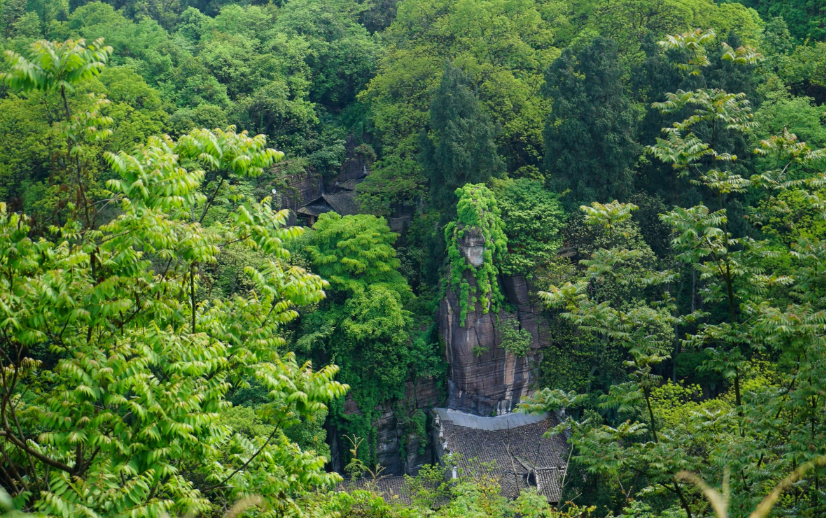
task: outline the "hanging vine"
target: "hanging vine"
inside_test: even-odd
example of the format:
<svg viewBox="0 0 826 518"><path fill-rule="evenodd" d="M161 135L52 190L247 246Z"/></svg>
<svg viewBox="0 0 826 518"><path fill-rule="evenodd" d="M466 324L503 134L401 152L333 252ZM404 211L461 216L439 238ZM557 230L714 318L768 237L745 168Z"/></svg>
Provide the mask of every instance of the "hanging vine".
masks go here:
<svg viewBox="0 0 826 518"><path fill-rule="evenodd" d="M457 206L457 220L447 225L445 229L449 267L449 284L457 293L461 310L461 325L464 327L468 311L481 303L483 315L492 310L496 312L504 298L497 282L499 271L497 264L501 264L507 249L507 238L494 195L484 184L467 184L455 191L459 199ZM482 265L474 266L460 251L460 243L466 235L476 229L484 238L484 248ZM476 286L472 286L464 276L464 272L469 272L476 281Z"/></svg>

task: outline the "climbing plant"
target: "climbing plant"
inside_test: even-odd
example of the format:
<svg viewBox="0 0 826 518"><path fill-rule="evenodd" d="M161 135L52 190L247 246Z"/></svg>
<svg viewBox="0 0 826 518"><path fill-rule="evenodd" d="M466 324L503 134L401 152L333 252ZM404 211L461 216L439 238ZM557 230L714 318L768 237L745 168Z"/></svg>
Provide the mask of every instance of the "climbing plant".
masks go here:
<svg viewBox="0 0 826 518"><path fill-rule="evenodd" d="M530 350L531 342L531 335L526 329L520 328L518 323L514 320L504 321L500 329L502 338L501 347L512 354L520 358L525 357Z"/></svg>
<svg viewBox="0 0 826 518"><path fill-rule="evenodd" d="M449 285L457 292L461 310L461 324L464 326L469 309L480 303L484 315L492 310L496 312L503 298L496 279L499 272L498 266L504 259L507 248L507 238L505 234L500 212L493 194L484 184L468 184L455 190L459 200L457 206L457 220L446 225L445 232L449 265ZM481 265L475 267L461 252L460 243L468 233L478 231L484 239L484 248ZM476 280L476 285L472 285L464 275L467 271Z"/></svg>

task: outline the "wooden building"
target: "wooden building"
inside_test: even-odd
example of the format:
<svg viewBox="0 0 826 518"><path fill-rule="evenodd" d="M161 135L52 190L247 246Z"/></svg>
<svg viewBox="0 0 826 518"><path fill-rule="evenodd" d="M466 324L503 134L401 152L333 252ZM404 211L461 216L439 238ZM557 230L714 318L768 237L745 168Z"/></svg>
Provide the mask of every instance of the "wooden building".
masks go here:
<svg viewBox="0 0 826 518"><path fill-rule="evenodd" d="M354 215L359 213L359 208L356 198L355 188L364 178L360 178L335 184L337 192L326 194L322 194L306 203L296 211L299 220L306 226L312 226L317 220L320 215L327 212L335 212L341 216Z"/></svg>

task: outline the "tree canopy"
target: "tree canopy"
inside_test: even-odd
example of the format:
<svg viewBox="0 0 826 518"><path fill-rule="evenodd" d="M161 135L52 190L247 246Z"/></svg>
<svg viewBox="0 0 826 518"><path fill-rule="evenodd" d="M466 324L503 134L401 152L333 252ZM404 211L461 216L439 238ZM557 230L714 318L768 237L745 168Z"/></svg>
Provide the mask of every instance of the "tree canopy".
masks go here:
<svg viewBox="0 0 826 518"><path fill-rule="evenodd" d="M826 420L824 374L826 235L826 34L823 1L798 0L0 0L0 515L86 517L239 516L655 518L818 516L826 515ZM511 466L445 456L439 407L514 409L545 414L559 459L552 480L506 444ZM511 476L524 472L512 500L501 495Z"/></svg>
<svg viewBox="0 0 826 518"><path fill-rule="evenodd" d="M478 101L469 87L467 79L460 70L448 63L430 109L429 134L422 134L422 150L421 160L430 180L432 205L449 213L457 202L455 190L469 183L484 183L501 173L505 166L500 159L495 141L495 130L489 118L481 109Z"/></svg>

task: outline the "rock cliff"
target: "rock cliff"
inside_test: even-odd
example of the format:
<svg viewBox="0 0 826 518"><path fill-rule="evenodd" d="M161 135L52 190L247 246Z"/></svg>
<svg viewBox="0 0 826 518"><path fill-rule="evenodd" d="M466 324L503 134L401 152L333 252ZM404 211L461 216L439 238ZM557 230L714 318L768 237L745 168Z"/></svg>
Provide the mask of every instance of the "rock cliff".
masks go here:
<svg viewBox="0 0 826 518"><path fill-rule="evenodd" d="M527 394L530 388L533 367L538 365L541 358L541 349L550 342L547 325L541 325L540 309L530 303L528 282L522 276L501 278L501 287L507 301L514 311L500 310L498 314L491 312L484 314L483 309L479 304L467 313L465 325L461 325L459 301L455 292L449 289L440 304L439 322L440 332L446 346L446 359L449 364L447 408L486 416L503 414L513 411L522 396ZM520 329L526 330L531 335L531 345L529 353L520 358L501 347L503 339L501 329L514 323ZM484 259L484 238L476 232L467 232L459 249L471 265L479 266ZM465 279L474 286L476 280L468 274Z"/></svg>
<svg viewBox="0 0 826 518"><path fill-rule="evenodd" d="M311 200L320 196L323 191L323 179L321 175L309 169L295 173L286 177L288 188L283 191L281 198L281 209L290 209L290 224L296 224L295 214L298 209Z"/></svg>
<svg viewBox="0 0 826 518"><path fill-rule="evenodd" d="M379 416L372 422L376 435L376 461L385 468L384 475L416 475L421 466L435 462L433 450L428 433L420 434L413 433L408 421L415 412L422 411L427 418L432 408L443 403L443 380L431 378L420 378L414 382L406 382L404 399L396 404L384 404L375 409L374 415ZM334 471L343 472L343 467L340 452L349 447L346 443L342 443L336 430L328 430L328 437L331 441L331 463ZM354 399L349 395L345 398L344 413L363 415Z"/></svg>

